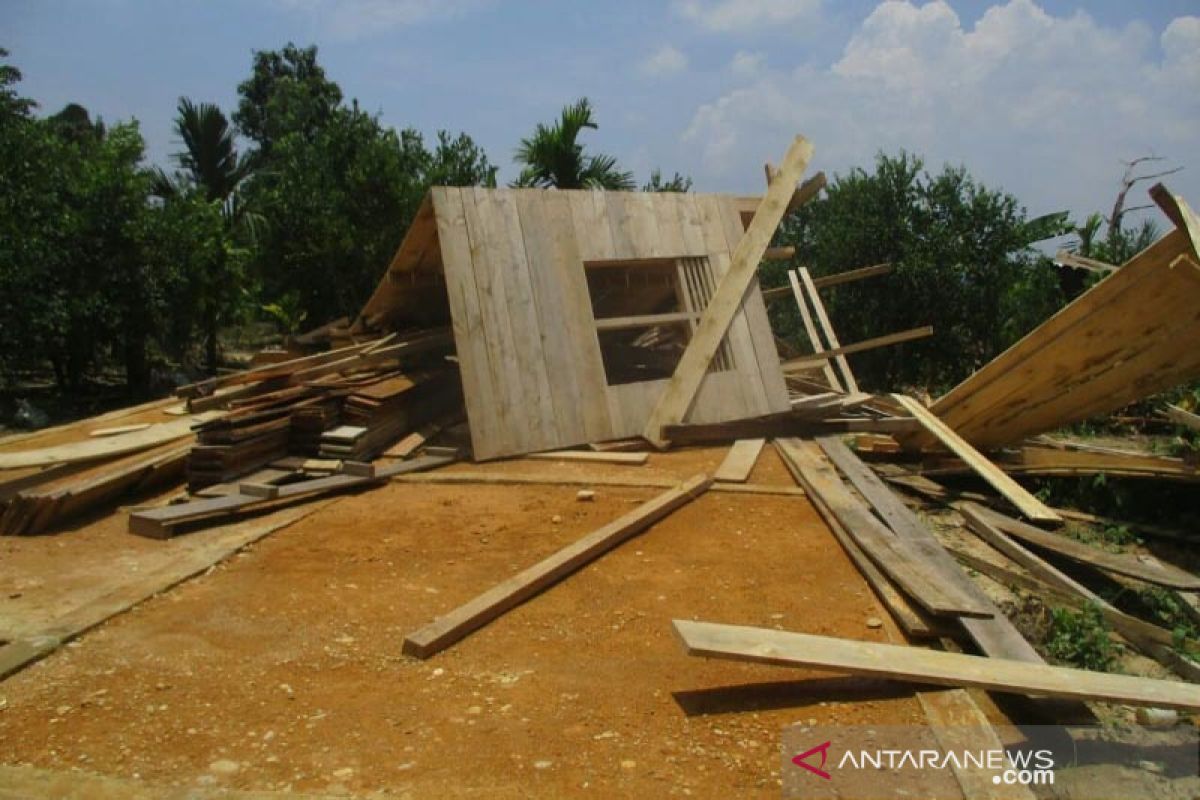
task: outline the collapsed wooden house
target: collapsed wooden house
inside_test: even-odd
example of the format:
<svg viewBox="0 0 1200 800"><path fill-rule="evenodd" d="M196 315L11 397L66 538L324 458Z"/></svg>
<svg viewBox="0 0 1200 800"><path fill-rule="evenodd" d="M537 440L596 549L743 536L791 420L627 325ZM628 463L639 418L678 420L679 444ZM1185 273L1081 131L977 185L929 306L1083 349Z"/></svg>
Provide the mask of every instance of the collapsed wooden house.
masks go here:
<svg viewBox="0 0 1200 800"><path fill-rule="evenodd" d="M359 318L358 328L386 328L400 320L425 325L452 324L475 458L488 459L640 435L744 234L743 201L729 196L697 194L435 187L426 198L383 279ZM689 418L698 422L718 422L788 410L788 398L762 297L755 279L743 298L696 395Z"/></svg>

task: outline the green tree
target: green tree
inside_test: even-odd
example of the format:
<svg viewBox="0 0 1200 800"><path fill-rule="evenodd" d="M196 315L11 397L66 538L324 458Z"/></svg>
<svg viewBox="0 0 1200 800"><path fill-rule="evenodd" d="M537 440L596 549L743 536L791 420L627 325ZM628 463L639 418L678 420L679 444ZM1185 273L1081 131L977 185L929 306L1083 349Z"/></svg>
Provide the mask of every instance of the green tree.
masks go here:
<svg viewBox="0 0 1200 800"><path fill-rule="evenodd" d="M246 184L245 200L264 220L253 259L254 272L263 290L263 305L292 309L313 326L343 315L356 315L378 282L430 185L495 185L495 169L469 135L439 132L432 152L426 147L421 134L411 128L397 132L362 110L356 101L341 103L341 92L318 65L315 48L300 50L289 44L283 51L256 53L252 78L240 84L241 101L235 118L241 130L256 143L256 172Z"/></svg>
<svg viewBox="0 0 1200 800"><path fill-rule="evenodd" d="M689 192L693 184L691 177L684 176L676 171L670 179L664 179L661 170L657 169L652 171L649 181L641 187L643 192Z"/></svg>
<svg viewBox="0 0 1200 800"><path fill-rule="evenodd" d="M796 262L821 275L883 262L895 264L893 275L841 286L822 294L843 344L930 323L936 328L933 338L853 356L854 368L864 386L883 388L914 386L942 390L968 375L1054 311L1061 304L1053 267L1028 248L1030 237L1047 223L1030 226L1015 198L980 185L961 168L945 168L938 176L928 174L919 158L903 153L894 157L878 155L873 173L858 168L835 178L828 187L826 200L809 203L785 221L778 239L797 248ZM804 339L795 308L779 302L772 310L773 322L798 342ZM788 265L768 264L763 267L764 285L784 285Z"/></svg>
<svg viewBox="0 0 1200 800"><path fill-rule="evenodd" d="M562 189L593 188L615 190L632 190L636 186L632 173L620 170L614 157L603 154L587 154L578 139L584 129L598 129L587 97L563 108L560 118L550 125L539 123L531 137L522 139L516 153L516 160L523 168L514 185L524 187L554 187Z"/></svg>

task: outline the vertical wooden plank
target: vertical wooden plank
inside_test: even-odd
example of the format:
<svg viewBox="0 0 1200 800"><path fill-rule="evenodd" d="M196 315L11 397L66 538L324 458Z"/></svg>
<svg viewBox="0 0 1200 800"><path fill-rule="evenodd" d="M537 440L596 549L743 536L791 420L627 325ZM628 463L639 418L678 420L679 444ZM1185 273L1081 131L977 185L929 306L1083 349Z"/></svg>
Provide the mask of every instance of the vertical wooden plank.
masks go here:
<svg viewBox="0 0 1200 800"><path fill-rule="evenodd" d="M632 259L643 257L639 252L633 240L630 219L631 209L627 208L626 200L629 193L625 192L604 192L602 196L605 204L613 246L613 259Z"/></svg>
<svg viewBox="0 0 1200 800"><path fill-rule="evenodd" d="M674 254L669 251L663 238L663 232L660 228L652 199L655 195L639 192L610 193L621 195L626 209L626 223L635 253L635 258L649 258L666 257Z"/></svg>
<svg viewBox="0 0 1200 800"><path fill-rule="evenodd" d="M563 446L601 440L609 435L610 428L605 377L584 269L575 234L570 199L561 193L526 189L516 194L539 318L543 349L553 403L558 423L559 444Z"/></svg>
<svg viewBox="0 0 1200 800"><path fill-rule="evenodd" d="M521 450L528 451L545 449L563 444L551 390L545 351L550 337L558 338L553 329L545 326L533 289L533 277L516 202L517 195L543 191L475 188L475 192L480 211L490 223L493 234L493 245L497 252L491 255L491 260L500 264L498 276L503 282L507 304L503 312L507 316L516 353L517 372L510 374L508 380L521 384L525 403L514 420L521 430Z"/></svg>
<svg viewBox="0 0 1200 800"><path fill-rule="evenodd" d="M569 190L562 192L570 204L572 219L581 260L586 261L610 260L615 258L614 249L604 191Z"/></svg>
<svg viewBox="0 0 1200 800"><path fill-rule="evenodd" d="M841 345L831 324L824 306L807 268L802 266L797 271L810 300L819 322L831 349L838 349ZM859 388L847 361L844 355L837 355L835 360L843 376L848 392L855 394L859 393Z"/></svg>
<svg viewBox="0 0 1200 800"><path fill-rule="evenodd" d="M788 273L789 281L797 304L806 333L813 347L815 353L819 354L825 352L825 348L818 333L796 271L791 269ZM830 361L823 361L823 372L830 387L839 392L844 391Z"/></svg>
<svg viewBox="0 0 1200 800"><path fill-rule="evenodd" d="M781 369L779 356L756 274L743 300L741 312L744 317L755 352L767 405L766 411L788 411L788 392ZM730 251L734 250L744 231L738 211L731 197L722 197L718 204L725 224L724 228Z"/></svg>
<svg viewBox="0 0 1200 800"><path fill-rule="evenodd" d="M452 327L468 416L473 449L476 458L486 458L504 449L498 416L501 404L496 395L498 384L491 362L476 281L461 191L457 188L433 187L432 194L452 321Z"/></svg>

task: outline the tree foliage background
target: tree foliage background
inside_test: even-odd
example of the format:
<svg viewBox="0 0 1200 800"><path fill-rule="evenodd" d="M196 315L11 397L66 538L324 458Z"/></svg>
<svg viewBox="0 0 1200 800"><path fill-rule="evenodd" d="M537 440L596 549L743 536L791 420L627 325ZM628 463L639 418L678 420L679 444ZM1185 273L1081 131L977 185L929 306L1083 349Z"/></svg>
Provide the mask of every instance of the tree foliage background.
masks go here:
<svg viewBox="0 0 1200 800"><path fill-rule="evenodd" d="M496 185L497 168L469 135L441 130L429 142L414 128L393 129L346 97L318 62L317 49L290 45L255 53L230 115L215 105L180 97L175 128L180 147L168 171L145 163L145 146L136 121L107 125L77 104L45 117L19 91L20 72L0 55L0 383L16 387L49 373L60 388L77 391L116 371L133 394L149 392L157 375L218 368L222 332L248 320L273 320L288 333L356 313L371 293L430 185ZM810 203L786 221L776 239L798 248L794 264L766 264L761 268L764 286L785 284L785 268L805 263L818 275L889 261L898 268L888 277L831 289L825 299L844 343L930 323L937 329L934 338L853 357L863 384L875 388L924 387L936 392L965 376L1058 308L1066 298L1054 267L1028 245L1047 234L1073 229L1080 254L1119 262L1157 235L1152 228L1102 230L1102 217L1069 224L1064 215L1030 221L1015 198L979 184L961 167L930 174L917 157L902 153L834 178L824 199ZM589 151L583 137L597 127L595 110L581 97L549 123L541 123L513 149L520 186L635 190L637 182L611 155ZM779 335L805 345L794 304L776 303L771 318ZM691 191L691 178L655 169L641 187L646 191Z"/></svg>

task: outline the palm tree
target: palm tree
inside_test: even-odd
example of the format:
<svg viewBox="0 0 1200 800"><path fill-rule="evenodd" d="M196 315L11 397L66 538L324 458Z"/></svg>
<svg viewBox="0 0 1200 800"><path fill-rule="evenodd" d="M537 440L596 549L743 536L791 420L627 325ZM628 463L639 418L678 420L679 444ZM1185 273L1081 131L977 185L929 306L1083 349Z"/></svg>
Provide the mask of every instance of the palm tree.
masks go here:
<svg viewBox="0 0 1200 800"><path fill-rule="evenodd" d="M522 187L554 187L562 189L596 188L615 190L632 190L635 186L632 173L618 170L615 157L602 154L585 154L583 146L577 140L584 128L597 129L598 125L593 120L592 109L587 98L582 98L574 104L563 107L560 119L548 126L539 122L532 137L522 139L515 156L516 161L524 166L514 185Z"/></svg>
<svg viewBox="0 0 1200 800"><path fill-rule="evenodd" d="M179 100L175 129L185 148L173 156L183 171L173 179L159 169L155 178L155 192L164 197L174 196L182 188L192 188L202 191L208 200L227 203L253 168L252 157L248 154L238 155L234 138L234 130L218 106L207 103L195 104L185 96Z"/></svg>

